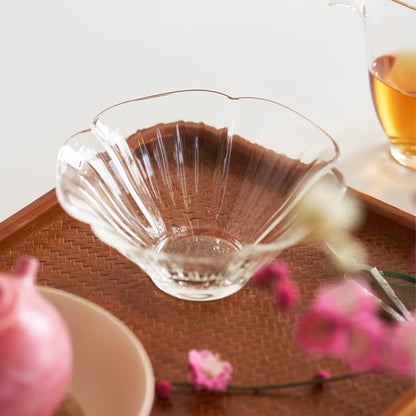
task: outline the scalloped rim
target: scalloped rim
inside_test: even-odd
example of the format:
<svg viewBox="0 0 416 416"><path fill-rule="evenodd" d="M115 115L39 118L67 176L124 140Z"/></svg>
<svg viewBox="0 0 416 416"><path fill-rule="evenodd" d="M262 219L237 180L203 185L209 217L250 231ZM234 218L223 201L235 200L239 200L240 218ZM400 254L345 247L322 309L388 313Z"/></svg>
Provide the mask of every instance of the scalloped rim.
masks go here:
<svg viewBox="0 0 416 416"><path fill-rule="evenodd" d="M253 96L242 96L234 97L222 92L208 89L201 89L198 88L194 89L190 89L174 90L127 100L117 103L107 107L101 111L93 118L91 131L94 131L97 125L98 120L109 110L122 105L133 102L149 100L149 99L158 98L170 95L191 92L209 93L225 97L232 101L249 100L255 100L272 103L288 110L307 121L324 134L333 142L335 155L333 159L327 162L332 165L331 166L339 160L340 156L340 150L336 141L323 129L310 119L290 107L286 105L270 99ZM78 132L80 133L85 131L85 130ZM76 136L74 135L70 137Z"/></svg>
<svg viewBox="0 0 416 416"><path fill-rule="evenodd" d="M328 133L315 123L305 116L288 106L270 99L248 96L233 97L225 93L213 90L195 88L197 89L190 89L174 90L123 101L107 107L94 117L90 128L79 131L68 138L65 143L74 137L82 133L92 132L95 136L99 130L97 124L101 117L108 111L116 107L129 103L157 98L175 94L179 94L193 92L209 93L221 96L233 101L246 100L256 100L273 104L283 108L293 113L310 124L326 136L334 146L334 157L323 166L319 172L320 177L329 174L334 175L340 183L340 187L345 191L346 186L341 173L334 168L340 157L340 150L338 144ZM240 251L230 254L221 254L218 258L233 258L246 256L248 251L251 255L262 253L277 253L287 246L292 245L299 241L299 238L294 238L293 241L282 241L267 243L258 243L243 247ZM195 264L206 261L206 257L193 257L192 260L187 257L176 253L172 254L161 252L155 252L154 249L141 246L137 246L138 250L149 253L152 257L162 261L170 261L174 259L177 261L190 261ZM97 237L108 245L120 251L119 247L112 244L107 239L103 240L96 231L97 227L103 227L102 223L88 222ZM66 205L61 203L62 198L59 191L59 187L57 187L57 198L63 208ZM300 193L287 209L295 204L304 193ZM123 253L126 257L131 258Z"/></svg>

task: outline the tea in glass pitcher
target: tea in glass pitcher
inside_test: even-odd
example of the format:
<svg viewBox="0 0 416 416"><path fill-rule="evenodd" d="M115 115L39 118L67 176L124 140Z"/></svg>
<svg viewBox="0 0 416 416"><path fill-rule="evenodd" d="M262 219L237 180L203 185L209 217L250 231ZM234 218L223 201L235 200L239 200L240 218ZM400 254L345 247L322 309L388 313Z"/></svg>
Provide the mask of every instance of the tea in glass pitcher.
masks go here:
<svg viewBox="0 0 416 416"><path fill-rule="evenodd" d="M391 143L392 147L401 154L410 156L416 154L416 52L403 52L392 55L384 55L374 60L369 72L371 89L374 105L381 124Z"/></svg>
<svg viewBox="0 0 416 416"><path fill-rule="evenodd" d="M416 169L416 0L333 0L328 4L332 5L336 4L345 5L359 12L364 19L370 84L373 101L377 115L384 130L389 139L390 151L395 160L405 166Z"/></svg>

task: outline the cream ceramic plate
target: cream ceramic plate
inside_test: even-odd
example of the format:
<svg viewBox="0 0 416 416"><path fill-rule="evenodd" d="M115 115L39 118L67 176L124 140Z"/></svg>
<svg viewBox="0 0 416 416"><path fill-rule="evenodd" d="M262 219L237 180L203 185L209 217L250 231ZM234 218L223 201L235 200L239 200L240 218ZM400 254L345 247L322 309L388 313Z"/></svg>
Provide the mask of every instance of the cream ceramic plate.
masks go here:
<svg viewBox="0 0 416 416"><path fill-rule="evenodd" d="M72 337L74 349L74 367L72 379L69 391L69 401L71 409L80 408L76 410L66 410L59 414L65 414L89 416L113 416L117 415L130 416L144 416L150 413L154 397L154 377L150 361L145 350L142 345L130 330L120 321L108 312L95 304L79 297L59 290L39 287L39 292L54 305L62 315L68 326Z"/></svg>

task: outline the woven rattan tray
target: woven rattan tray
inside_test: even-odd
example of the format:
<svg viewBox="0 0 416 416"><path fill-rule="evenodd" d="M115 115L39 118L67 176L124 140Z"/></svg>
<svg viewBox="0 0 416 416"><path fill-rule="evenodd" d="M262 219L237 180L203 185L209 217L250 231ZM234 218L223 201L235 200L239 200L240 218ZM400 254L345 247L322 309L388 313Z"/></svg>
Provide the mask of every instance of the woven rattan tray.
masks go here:
<svg viewBox="0 0 416 416"><path fill-rule="evenodd" d="M292 331L300 310L280 314L271 304L270 296L250 284L231 297L217 301L196 303L175 299L159 291L141 270L114 250L106 246L95 238L89 227L67 216L60 208L53 190L0 224L0 270L10 271L17 257L25 254L37 256L41 262L39 283L68 291L86 298L106 308L129 326L144 345L152 361L155 377L178 381L187 381L187 350L208 348L233 364L233 385L279 383L310 379L319 369L325 369L335 376L349 371L340 361L327 359L318 361L308 358L293 344ZM321 389L307 386L256 394L194 392L187 389L177 389L168 401L155 399L152 415L349 415L405 415L414 413L415 388L413 384L385 374L369 374L360 377L327 384ZM362 201L367 212L366 223L356 234L368 250L370 262L381 269L414 274L415 217L351 190ZM324 247L318 241L306 241L283 252L280 258L289 263L301 293L301 308L311 299L318 287L339 277L327 259ZM414 297L403 289L401 294L405 297L409 307L414 308Z"/></svg>

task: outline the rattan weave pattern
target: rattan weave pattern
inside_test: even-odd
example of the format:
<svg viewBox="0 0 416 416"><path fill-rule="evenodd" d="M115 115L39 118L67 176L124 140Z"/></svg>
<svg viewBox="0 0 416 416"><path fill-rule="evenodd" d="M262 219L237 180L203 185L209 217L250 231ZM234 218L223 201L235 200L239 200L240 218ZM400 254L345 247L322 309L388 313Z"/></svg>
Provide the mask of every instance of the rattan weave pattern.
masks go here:
<svg viewBox="0 0 416 416"><path fill-rule="evenodd" d="M39 231L19 243L0 253L0 270L10 271L17 257L24 254L37 256L41 262L39 284L59 288L84 297L106 308L128 325L142 342L150 357L156 378L187 381L187 351L192 348L209 348L234 364L233 384L260 384L303 380L312 377L317 370L325 368L333 375L347 373L348 369L337 360L312 360L297 349L293 341L293 328L299 313L320 285L339 278L323 254L323 246L314 241L304 242L283 252L280 257L290 264L295 279L300 289L302 302L298 310L282 314L272 307L269 294L249 285L231 297L211 302L191 302L175 299L159 291L143 272L113 249L108 247L95 238L88 226L61 213ZM322 389L310 387L295 388L258 394L193 392L179 388L168 401L155 400L152 415L333 415L364 416L377 415L410 385L407 381L400 381L387 375L374 374L327 385ZM378 229L365 226L357 234L369 251L369 260L383 269L389 269L414 274L413 246L389 235Z"/></svg>

